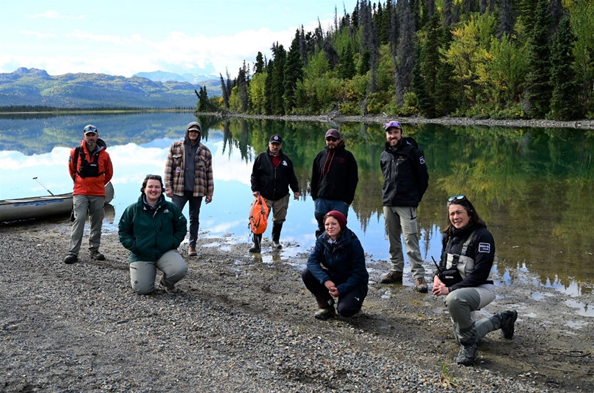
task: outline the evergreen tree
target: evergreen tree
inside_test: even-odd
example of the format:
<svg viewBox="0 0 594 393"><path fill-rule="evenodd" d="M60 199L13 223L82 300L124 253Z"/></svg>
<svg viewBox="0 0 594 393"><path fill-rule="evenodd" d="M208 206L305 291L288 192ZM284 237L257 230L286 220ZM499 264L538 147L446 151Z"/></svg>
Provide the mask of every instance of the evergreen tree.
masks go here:
<svg viewBox="0 0 594 393"><path fill-rule="evenodd" d="M267 67L267 72L266 79L264 83L264 93L263 97L264 103L263 107L264 109L264 114L269 115L274 114L273 109L272 103L273 99L273 76L274 64L273 60L269 60Z"/></svg>
<svg viewBox="0 0 594 393"><path fill-rule="evenodd" d="M443 0L443 22L444 26L448 27L452 25L455 21L453 11L453 0Z"/></svg>
<svg viewBox="0 0 594 393"><path fill-rule="evenodd" d="M528 41L529 56L528 54L529 70L526 81L525 109L533 118L542 118L549 112L549 108L552 92L552 87L550 83L550 70L551 64L549 42L548 44L549 33L550 17L548 5L548 0L538 0L537 6L534 17L534 26Z"/></svg>
<svg viewBox="0 0 594 393"><path fill-rule="evenodd" d="M299 39L299 49L301 57L301 60L305 67L306 64L307 66L308 60L308 50L306 38L304 31L303 25L302 24L300 28Z"/></svg>
<svg viewBox="0 0 594 393"><path fill-rule="evenodd" d="M402 106L404 103L404 94L409 89L412 76L412 69L414 65L415 27L414 16L410 7L410 3L403 1L398 1L398 10L400 26L399 41L397 51L397 55L395 59L396 79L396 97L398 105Z"/></svg>
<svg viewBox="0 0 594 393"><path fill-rule="evenodd" d="M359 26L359 1L357 1L357 2L354 9L352 13L351 19L351 23L354 29L357 30Z"/></svg>
<svg viewBox="0 0 594 393"><path fill-rule="evenodd" d="M432 97L435 93L435 89L437 74L440 65L439 52L442 31L440 24L440 18L438 14L434 13L427 26L427 36L425 46L424 48L425 54L424 58L425 60L422 68L425 81L425 88L428 94Z"/></svg>
<svg viewBox="0 0 594 393"><path fill-rule="evenodd" d="M272 48L273 60L271 88L272 88L271 95L270 97L272 114L277 115L285 115L283 98L284 90L285 69L286 61L286 52L283 46L277 43Z"/></svg>
<svg viewBox="0 0 594 393"><path fill-rule="evenodd" d="M434 102L428 93L425 87L425 81L422 75L421 66L421 50L418 46L415 55L415 62L412 73L412 89L417 98L417 106L421 114L427 118L431 118L435 117L435 107Z"/></svg>
<svg viewBox="0 0 594 393"><path fill-rule="evenodd" d="M296 104L295 97L295 91L297 84L297 82L303 79L303 64L301 60L300 47L300 33L298 29L290 47L286 62L284 80L284 93L283 97L284 99L285 113L291 113Z"/></svg>
<svg viewBox="0 0 594 393"><path fill-rule="evenodd" d="M353 78L357 73L354 61L354 56L351 43L349 43L342 51L338 67L338 72L340 78L348 80Z"/></svg>
<svg viewBox="0 0 594 393"><path fill-rule="evenodd" d="M220 74L221 87L222 93L223 101L225 109L229 109L229 100L231 92L227 88L227 84L221 73Z"/></svg>
<svg viewBox="0 0 594 393"><path fill-rule="evenodd" d="M198 111L201 112L205 112L209 110L209 106L208 97L206 86L202 86L204 87L200 87L198 98L199 100L198 107Z"/></svg>
<svg viewBox="0 0 594 393"><path fill-rule="evenodd" d="M256 57L256 62L254 72L255 74L262 73L264 70L264 65L263 56L261 52L259 50L258 53Z"/></svg>
<svg viewBox="0 0 594 393"><path fill-rule="evenodd" d="M584 114L579 100L580 86L576 78L576 74L573 65L575 58L573 51L575 37L571 30L569 19L565 18L560 23L553 46L552 53L552 71L551 82L553 86L553 91L551 103L551 117L557 120L571 120L580 118Z"/></svg>
<svg viewBox="0 0 594 393"><path fill-rule="evenodd" d="M436 106L436 116L442 116L450 114L456 107L452 92L455 90L455 82L453 78L454 72L454 67L442 57L444 56L440 54L440 59L438 72L437 72L434 99ZM442 33L442 39L444 50L448 49L452 40L452 35L450 30L448 27L444 26Z"/></svg>
<svg viewBox="0 0 594 393"><path fill-rule="evenodd" d="M512 36L516 18L515 12L513 8L513 0L501 0L500 10L499 12L497 32L497 36L500 40L504 35Z"/></svg>

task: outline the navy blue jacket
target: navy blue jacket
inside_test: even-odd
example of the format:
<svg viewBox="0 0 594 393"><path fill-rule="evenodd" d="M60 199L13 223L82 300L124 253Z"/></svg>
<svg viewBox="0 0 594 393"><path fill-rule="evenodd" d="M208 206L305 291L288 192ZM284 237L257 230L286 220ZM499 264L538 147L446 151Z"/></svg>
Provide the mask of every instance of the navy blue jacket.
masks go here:
<svg viewBox="0 0 594 393"><path fill-rule="evenodd" d="M345 294L360 285L368 285L369 276L365 264L365 258L363 249L358 238L352 231L345 227L342 231L342 235L338 238L336 243L332 244L328 243L328 236L325 232L317 238L315 246L308 258L307 265L308 269L318 281L322 284L326 281L330 280L334 282L340 294Z"/></svg>
<svg viewBox="0 0 594 393"><path fill-rule="evenodd" d="M417 207L421 201L424 194L427 189L429 177L423 151L418 146L417 142L412 137L403 137L398 145L393 150L386 141L386 147L380 157L380 164L384 178L384 182L382 190L382 206L407 207Z"/></svg>

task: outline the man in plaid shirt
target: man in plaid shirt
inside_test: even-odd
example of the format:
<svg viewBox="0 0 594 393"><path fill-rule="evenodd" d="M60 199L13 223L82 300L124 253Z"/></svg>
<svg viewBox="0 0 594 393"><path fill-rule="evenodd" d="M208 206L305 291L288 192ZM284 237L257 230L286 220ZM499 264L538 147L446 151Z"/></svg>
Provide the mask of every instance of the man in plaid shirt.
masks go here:
<svg viewBox="0 0 594 393"><path fill-rule="evenodd" d="M201 125L197 122L191 122L187 126L184 140L174 142L170 148L165 169L165 182L166 194L179 209L183 210L185 204L189 201L190 236L188 256L197 256L196 246L199 226L199 215L203 197L208 205L212 200L214 189L212 166L212 156L210 150L200 142L201 132Z"/></svg>

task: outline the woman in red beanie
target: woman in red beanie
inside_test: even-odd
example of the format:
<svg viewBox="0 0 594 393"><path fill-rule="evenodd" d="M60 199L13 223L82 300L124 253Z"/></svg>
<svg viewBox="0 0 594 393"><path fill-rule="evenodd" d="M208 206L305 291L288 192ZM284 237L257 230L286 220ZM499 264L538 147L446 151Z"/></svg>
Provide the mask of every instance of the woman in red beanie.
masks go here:
<svg viewBox="0 0 594 393"><path fill-rule="evenodd" d="M364 251L356 235L346 227L347 219L340 211L332 210L324 216L325 232L317 238L315 246L308 258L307 266L302 273L302 278L306 287L315 297L320 309L315 313L315 318L324 320L335 317L334 298L338 298L337 309L339 315L349 317L359 312L368 291L368 282L369 276L365 264Z"/></svg>

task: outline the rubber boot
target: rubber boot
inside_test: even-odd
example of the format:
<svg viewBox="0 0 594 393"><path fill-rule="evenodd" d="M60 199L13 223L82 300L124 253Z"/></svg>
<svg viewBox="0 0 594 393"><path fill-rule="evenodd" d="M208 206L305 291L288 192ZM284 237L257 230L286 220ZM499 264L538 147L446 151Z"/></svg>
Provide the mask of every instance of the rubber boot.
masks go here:
<svg viewBox="0 0 594 393"><path fill-rule="evenodd" d="M253 247L249 249L249 252L252 253L260 253L261 251L261 246L262 234L253 234Z"/></svg>
<svg viewBox="0 0 594 393"><path fill-rule="evenodd" d="M316 231L316 239L325 231L324 220L324 214L322 213L315 212L314 215L316 220L318 224L318 228Z"/></svg>
<svg viewBox="0 0 594 393"><path fill-rule="evenodd" d="M281 223L273 223L272 233L273 247L273 248L277 249L281 249L283 247L282 246L279 242L280 236L282 229L283 224Z"/></svg>

